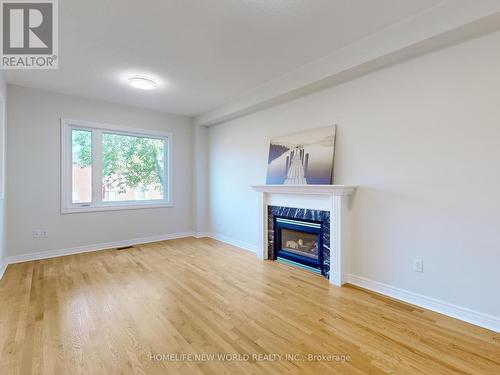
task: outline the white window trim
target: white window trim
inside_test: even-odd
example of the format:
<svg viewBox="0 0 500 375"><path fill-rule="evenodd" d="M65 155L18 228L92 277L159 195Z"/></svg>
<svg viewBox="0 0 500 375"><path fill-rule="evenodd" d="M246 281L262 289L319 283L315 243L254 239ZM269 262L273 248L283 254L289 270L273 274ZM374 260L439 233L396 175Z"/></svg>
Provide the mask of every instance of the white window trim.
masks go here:
<svg viewBox="0 0 500 375"><path fill-rule="evenodd" d="M72 119L61 118L61 214L65 214L87 212L108 211L138 209L168 207L173 207L172 174L172 159L173 137L172 133L133 128ZM102 171L101 166L102 162L100 149L101 145L99 141L100 135L103 131L105 132L122 133L126 135L150 137L158 137L164 139L166 143L164 159L165 157L165 177L166 185L164 189L165 198L161 200L139 201L105 202L99 199L100 184ZM78 204L72 203L72 152L71 129L94 130L92 133L92 153L93 157L92 168L92 197L93 203L89 204Z"/></svg>

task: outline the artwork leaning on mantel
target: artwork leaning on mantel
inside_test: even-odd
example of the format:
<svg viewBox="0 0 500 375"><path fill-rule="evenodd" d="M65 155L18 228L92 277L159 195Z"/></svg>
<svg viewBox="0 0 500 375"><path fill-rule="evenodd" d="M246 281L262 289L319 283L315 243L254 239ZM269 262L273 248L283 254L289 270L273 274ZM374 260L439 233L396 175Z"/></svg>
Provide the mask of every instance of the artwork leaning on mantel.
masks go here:
<svg viewBox="0 0 500 375"><path fill-rule="evenodd" d="M269 185L277 185L281 184L288 185L328 185L333 183L333 174L335 147L335 143L336 125L331 126L316 128L277 137L273 137L270 142L267 174L266 183Z"/></svg>

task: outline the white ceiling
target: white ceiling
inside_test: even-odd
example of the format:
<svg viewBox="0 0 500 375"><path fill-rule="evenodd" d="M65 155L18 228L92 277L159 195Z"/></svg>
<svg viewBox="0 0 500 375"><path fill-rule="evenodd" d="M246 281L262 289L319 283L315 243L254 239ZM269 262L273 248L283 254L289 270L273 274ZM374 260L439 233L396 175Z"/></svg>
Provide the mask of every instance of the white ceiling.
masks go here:
<svg viewBox="0 0 500 375"><path fill-rule="evenodd" d="M150 108L170 112L195 116L220 107L248 91L367 36L442 2L438 0L154 0L147 1L126 0L59 0L59 69L55 71L40 70L30 71L6 71L5 76L9 83ZM131 89L123 80L135 73L148 73L162 82L161 89L148 92Z"/></svg>

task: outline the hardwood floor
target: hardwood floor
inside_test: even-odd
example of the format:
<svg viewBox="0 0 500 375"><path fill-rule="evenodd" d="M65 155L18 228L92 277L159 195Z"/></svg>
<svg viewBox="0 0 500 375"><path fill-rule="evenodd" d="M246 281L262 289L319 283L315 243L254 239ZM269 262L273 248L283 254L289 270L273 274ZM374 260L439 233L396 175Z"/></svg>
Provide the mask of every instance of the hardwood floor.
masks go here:
<svg viewBox="0 0 500 375"><path fill-rule="evenodd" d="M493 332L416 307L352 287L336 288L319 276L275 262L260 262L252 254L214 240L188 238L144 245L125 250L109 250L10 265L0 284L0 374L232 374L379 374L386 373L409 374L500 374L500 335ZM227 353L240 355L232 359L216 357ZM310 354L331 356L311 360Z"/></svg>

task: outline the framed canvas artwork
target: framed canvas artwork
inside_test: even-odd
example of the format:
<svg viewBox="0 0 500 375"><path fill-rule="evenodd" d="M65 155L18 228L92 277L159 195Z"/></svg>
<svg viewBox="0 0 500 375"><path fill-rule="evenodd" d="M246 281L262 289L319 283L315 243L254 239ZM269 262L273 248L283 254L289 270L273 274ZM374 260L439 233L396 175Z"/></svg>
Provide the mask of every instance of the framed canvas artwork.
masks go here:
<svg viewBox="0 0 500 375"><path fill-rule="evenodd" d="M333 173L335 146L335 141L336 125L317 128L272 138L270 143L266 184L333 184Z"/></svg>

